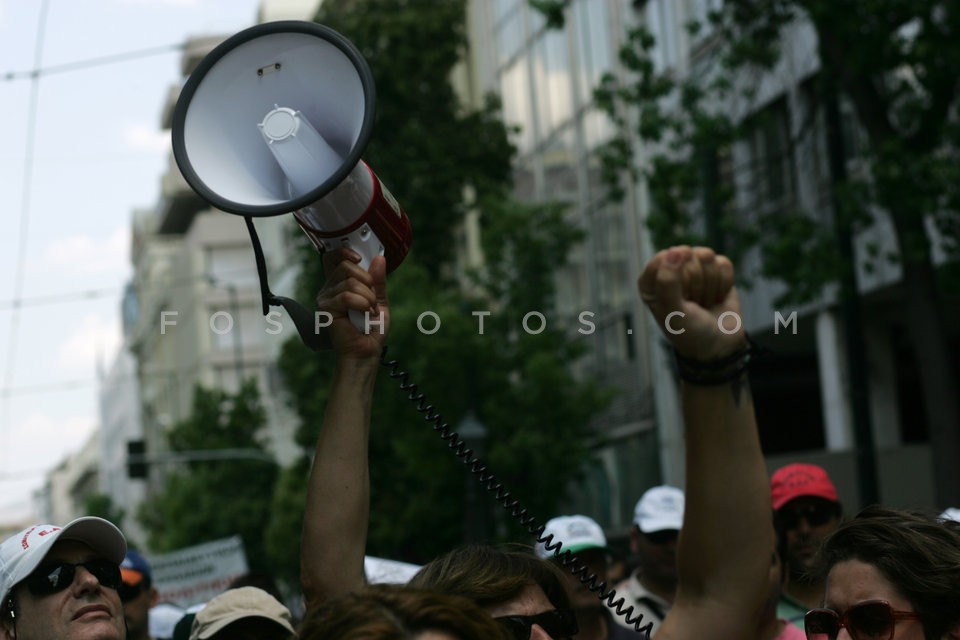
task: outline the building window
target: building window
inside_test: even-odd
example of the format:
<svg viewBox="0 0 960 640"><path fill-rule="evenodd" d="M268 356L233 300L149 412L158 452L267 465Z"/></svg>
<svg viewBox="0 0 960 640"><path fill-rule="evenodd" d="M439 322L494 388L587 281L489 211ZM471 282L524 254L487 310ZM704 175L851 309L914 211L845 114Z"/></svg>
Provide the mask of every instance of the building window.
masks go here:
<svg viewBox="0 0 960 640"><path fill-rule="evenodd" d="M500 78L501 91L504 121L508 127L516 126L520 129L513 139L520 154L528 153L533 146L532 109L530 87L530 82L526 56L520 56L508 67L502 71Z"/></svg>
<svg viewBox="0 0 960 640"><path fill-rule="evenodd" d="M691 20L699 23L699 28L695 39L698 43L709 37L713 31L713 27L709 16L713 13L719 12L723 6L723 0L690 0L689 13Z"/></svg>
<svg viewBox="0 0 960 640"><path fill-rule="evenodd" d="M572 127L567 127L556 134L544 150L543 156L544 178L544 193L551 199L566 198L575 199L578 191L576 146Z"/></svg>
<svg viewBox="0 0 960 640"><path fill-rule="evenodd" d="M513 12L515 13L522 0L494 0L495 8L495 15L498 23Z"/></svg>
<svg viewBox="0 0 960 640"><path fill-rule="evenodd" d="M212 281L218 283L231 283L235 285L251 285L259 283L256 267L255 257L249 246L243 245L241 246L226 246L208 247L207 252L208 268L207 272Z"/></svg>
<svg viewBox="0 0 960 640"><path fill-rule="evenodd" d="M524 41L524 36L522 16L519 12L515 12L503 21L497 28L497 45L499 60L499 65L504 65L521 51Z"/></svg>
<svg viewBox="0 0 960 640"><path fill-rule="evenodd" d="M750 191L752 195L751 201L755 209L767 213L785 208L791 205L794 197L794 175L793 150L790 138L789 117L786 100L783 98L775 102L755 116L750 128L749 147L750 160L748 165Z"/></svg>
<svg viewBox="0 0 960 640"><path fill-rule="evenodd" d="M579 57L579 74L580 94L584 100L589 100L598 85L603 74L613 68L613 57L611 49L611 39L608 29L609 22L608 3L591 0L580 0L574 7L574 26Z"/></svg>
<svg viewBox="0 0 960 640"><path fill-rule="evenodd" d="M651 56L654 61L656 71L661 73L673 68L677 65L679 48L678 36L683 28L677 21L677 5L676 0L653 0L646 4L645 17L645 23L647 28L656 40L656 45L651 52Z"/></svg>
<svg viewBox="0 0 960 640"><path fill-rule="evenodd" d="M552 30L544 33L533 49L534 53L532 58L538 121L542 136L547 137L569 119L573 112L573 91L568 49L565 32Z"/></svg>

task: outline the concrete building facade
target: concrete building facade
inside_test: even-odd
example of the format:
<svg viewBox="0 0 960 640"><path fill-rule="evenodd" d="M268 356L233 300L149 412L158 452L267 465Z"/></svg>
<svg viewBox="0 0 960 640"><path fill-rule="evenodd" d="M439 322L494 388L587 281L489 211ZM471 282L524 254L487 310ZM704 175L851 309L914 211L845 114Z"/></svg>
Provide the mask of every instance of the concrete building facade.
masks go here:
<svg viewBox="0 0 960 640"><path fill-rule="evenodd" d="M160 177L161 197L153 208L134 212L131 225L131 258L134 274L123 301L124 342L122 351L101 380L100 491L110 496L114 506L127 512L124 530L141 543L146 542L134 516L145 498L160 488L175 462L163 461L169 452L165 431L190 414L193 394L197 385L235 392L243 379L255 379L267 415L266 446L280 464L288 464L298 452L292 437L298 421L288 408L275 365L281 344L297 333L281 310L266 318L262 312L260 287L251 241L242 218L214 210L195 194L183 178L171 154L166 172ZM289 262L292 234L299 232L291 215L255 220L255 227L264 251L271 288L277 294L290 295L295 275ZM313 18L320 3L316 0L264 0L258 12L258 21ZM179 70L185 79L212 48L232 34L193 37L184 47ZM147 457L151 459L146 480L127 477L127 442L143 440ZM162 128L169 129L182 82L170 87L161 115Z"/></svg>
<svg viewBox="0 0 960 640"><path fill-rule="evenodd" d="M590 337L590 355L576 367L581 374L623 389L617 404L594 424L605 443L570 509L592 514L608 528L628 526L633 504L644 489L659 482L680 485L683 479L683 434L677 403L677 384L658 332L636 300L635 277L653 251L645 223L651 204L644 179L629 184L622 204L607 202L594 151L615 133L592 99L603 73L629 79L616 54L630 26L643 25L656 37L653 64L677 78L708 73L714 61L709 28L694 35L685 27L692 19L705 23L709 12L721 8L722 0L572 0L565 4L563 27L549 28L543 15L524 0L471 1L471 57L463 81L473 99L491 90L501 96L506 124L517 125L516 194L535 201L562 199L570 204L570 223L586 230L587 239L568 267L557 273L559 308L573 324L580 310L595 311L598 332ZM754 383L760 426L770 469L798 460L820 463L836 478L844 503L854 510L860 502L856 461L859 455L852 432L849 379L836 291L828 290L816 304L786 309L774 304L784 285L759 278L759 255L752 251L738 266L755 284L743 294L747 330L776 349L776 366L756 370ZM758 94L753 103L728 106L743 118L770 113L772 124L732 151L731 167L758 166L756 171L732 171L746 225L752 207L800 206L823 221L830 219L830 184L826 161L823 115L815 112L809 89L819 67L814 30L801 20L783 32L783 61L771 72L755 79ZM933 498L929 445L917 412L916 366L895 309L900 273L886 263L876 270L858 272L869 366L869 398L879 497L893 506L931 506ZM880 218L875 225L854 240L860 252L869 243L892 249L894 235ZM858 131L851 109L843 108L846 134L855 144ZM650 151L640 146L635 161L641 167ZM849 162L851 172L858 170L855 152Z"/></svg>

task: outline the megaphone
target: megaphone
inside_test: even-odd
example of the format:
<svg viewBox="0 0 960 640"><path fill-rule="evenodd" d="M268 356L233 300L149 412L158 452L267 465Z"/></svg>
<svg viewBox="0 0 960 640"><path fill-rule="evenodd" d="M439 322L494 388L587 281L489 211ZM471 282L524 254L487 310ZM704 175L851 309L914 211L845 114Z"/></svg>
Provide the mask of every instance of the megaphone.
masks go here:
<svg viewBox="0 0 960 640"><path fill-rule="evenodd" d="M277 21L253 26L228 38L204 57L185 83L173 112L172 141L175 160L186 181L201 198L220 210L245 217L255 249L265 315L270 304L281 304L290 314L306 345L317 348L312 315L296 302L270 293L266 278L265 263L251 218L291 214L320 252L347 245L359 254L364 269L377 254L386 256L388 270L396 269L408 253L413 233L407 215L373 171L361 158L372 133L376 90L368 64L353 44L339 33L318 23L302 21ZM365 329L364 315L350 313L356 327Z"/></svg>

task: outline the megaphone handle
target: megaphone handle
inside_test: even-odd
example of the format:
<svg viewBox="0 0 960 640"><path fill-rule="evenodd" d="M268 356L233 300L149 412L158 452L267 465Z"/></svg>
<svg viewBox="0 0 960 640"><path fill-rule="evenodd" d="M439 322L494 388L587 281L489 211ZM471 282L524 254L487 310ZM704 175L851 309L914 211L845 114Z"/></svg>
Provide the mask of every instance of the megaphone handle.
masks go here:
<svg viewBox="0 0 960 640"><path fill-rule="evenodd" d="M365 316L364 312L350 309L348 313L351 321L358 330L365 333Z"/></svg>
<svg viewBox="0 0 960 640"><path fill-rule="evenodd" d="M349 247L359 255L361 259L358 266L367 271L374 257L384 254L384 246L368 224L365 223L350 233L335 240L334 245ZM349 317L356 328L363 333L368 333L367 320L365 312L350 310ZM371 324L377 321L377 318L371 318ZM371 326L370 330L374 330Z"/></svg>
<svg viewBox="0 0 960 640"><path fill-rule="evenodd" d="M304 344L312 350L319 351L329 347L325 334L318 333L314 327L315 318L312 313L297 301L286 297L275 295L270 291L267 278L265 257L251 217L244 216L253 247L260 284L263 312L264 316L268 313L270 305L279 305L285 309L293 322Z"/></svg>
<svg viewBox="0 0 960 640"><path fill-rule="evenodd" d="M268 314L271 299L275 296L269 290L264 253L252 219L250 216L244 216L244 220L250 237L252 246L254 250L255 260L259 278L261 294L262 308L263 315Z"/></svg>

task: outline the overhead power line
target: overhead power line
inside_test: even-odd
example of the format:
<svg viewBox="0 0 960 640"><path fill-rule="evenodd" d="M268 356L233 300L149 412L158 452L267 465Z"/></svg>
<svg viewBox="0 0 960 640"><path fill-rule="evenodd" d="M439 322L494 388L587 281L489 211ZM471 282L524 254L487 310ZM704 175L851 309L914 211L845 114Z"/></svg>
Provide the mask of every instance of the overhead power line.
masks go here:
<svg viewBox="0 0 960 640"><path fill-rule="evenodd" d="M13 302L18 303L22 297L25 271L31 201L30 198L34 165L34 155L39 97L39 80L34 76L30 84L29 106L26 136L24 169L21 187L21 206L13 282ZM20 321L19 309L15 305L10 322L5 363L4 367L3 388L10 388L15 377L16 353ZM41 5L37 36L34 52L34 66L40 68L46 32L48 2L45 0ZM0 405L0 452L9 450L7 444L10 404L5 402ZM5 465L7 461L5 455L0 461L0 465Z"/></svg>
<svg viewBox="0 0 960 640"><path fill-rule="evenodd" d="M49 306L104 298L117 297L123 295L125 287L119 286L66 292L13 299L0 300L0 311L15 310L32 307ZM209 282L211 275L204 273L174 279L161 283L137 283L136 292L141 295L158 289L165 291L192 286L199 282ZM248 277L256 274L255 267L243 267L235 269L220 271L217 275L222 279L228 279L232 277ZM251 285L251 290L255 290L255 286Z"/></svg>
<svg viewBox="0 0 960 640"><path fill-rule="evenodd" d="M73 292L7 300L0 300L0 310L19 309L30 307L44 306L109 297L116 297L122 294L122 288L118 287L94 289Z"/></svg>
<svg viewBox="0 0 960 640"><path fill-rule="evenodd" d="M125 52L43 67L37 67L31 70L5 72L0 78L6 81L37 79L41 77L87 69L95 67L121 63L137 59L155 56L181 50L186 47L186 43L178 43Z"/></svg>

